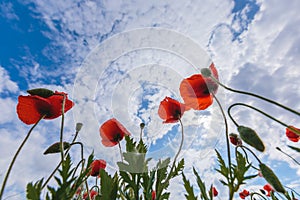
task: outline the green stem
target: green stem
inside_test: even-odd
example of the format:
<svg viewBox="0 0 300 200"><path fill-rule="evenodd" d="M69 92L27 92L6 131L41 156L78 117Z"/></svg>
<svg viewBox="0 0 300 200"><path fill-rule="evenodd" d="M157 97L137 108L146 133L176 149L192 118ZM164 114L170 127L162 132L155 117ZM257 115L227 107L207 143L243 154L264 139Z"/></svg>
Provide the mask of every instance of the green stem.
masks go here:
<svg viewBox="0 0 300 200"><path fill-rule="evenodd" d="M261 165L262 162L260 160L255 154L252 150L245 146L241 146L239 147L244 148L250 152L256 159Z"/></svg>
<svg viewBox="0 0 300 200"><path fill-rule="evenodd" d="M179 148L175 156L169 173L165 181L164 182L164 187L162 188L165 188L166 184L168 184L171 178L174 167L175 167L176 161L182 149L183 144L184 140L184 132L183 125L181 119L179 119L179 120L181 127L181 136L182 136ZM159 191L157 191L156 198L156 199L160 199L161 194L163 190Z"/></svg>
<svg viewBox="0 0 300 200"><path fill-rule="evenodd" d="M55 169L54 169L47 179L44 184L43 184L41 189L45 188L45 187L54 175L59 168L62 163L62 162L61 160ZM72 141L73 144L76 140L79 133L79 131L76 131L75 135ZM69 148L66 150L66 154L68 153L71 148Z"/></svg>
<svg viewBox="0 0 300 200"><path fill-rule="evenodd" d="M281 152L285 155L292 159L293 161L299 165L300 165L300 163L294 158L280 149L279 147L276 147L277 150Z"/></svg>
<svg viewBox="0 0 300 200"><path fill-rule="evenodd" d="M234 193L233 188L233 181L231 168L231 164L230 147L229 139L228 128L228 122L221 104L217 97L212 93L212 94L218 105L220 109L224 120L225 128L226 143L227 147L228 164L229 171L229 175L230 181L228 179L229 189L229 199L231 200L233 197Z"/></svg>
<svg viewBox="0 0 300 200"><path fill-rule="evenodd" d="M240 146L236 146L235 150L235 154L237 158L237 149L240 148L241 148L244 153L246 160L248 164L251 164L251 167L256 170L260 170L259 169L253 166L249 161L248 156L245 150L246 149L244 149Z"/></svg>
<svg viewBox="0 0 300 200"><path fill-rule="evenodd" d="M211 76L209 77L216 82L218 84L224 88L230 91L238 93L247 95L255 97L263 100L273 104L280 107L293 113L299 116L300 116L300 112L298 112L292 109L277 102L262 96L252 93L244 91L233 89L224 85L218 81L215 77Z"/></svg>
<svg viewBox="0 0 300 200"><path fill-rule="evenodd" d="M8 171L7 171L1 188L0 195L0 200L1 200L3 195L6 184L11 171L16 159L23 147L26 142L31 134L33 130L37 125L46 115L43 115L31 128L27 134L23 141L17 150L17 151L14 156L9 166Z"/></svg>
<svg viewBox="0 0 300 200"><path fill-rule="evenodd" d="M253 194L252 192L250 196L251 200L255 200L256 199L252 196L257 195L259 196L265 200L267 200L264 196L259 193L255 192L253 192Z"/></svg>
<svg viewBox="0 0 300 200"><path fill-rule="evenodd" d="M64 159L64 150L63 137L64 121L64 114L65 108L66 96L67 95L63 94L62 110L61 125L60 135L60 139L61 155L61 159L62 163Z"/></svg>
<svg viewBox="0 0 300 200"><path fill-rule="evenodd" d="M118 143L119 151L121 158L122 163L123 161L123 156L121 146L119 141Z"/></svg>
<svg viewBox="0 0 300 200"><path fill-rule="evenodd" d="M247 104L243 103L234 103L236 104L232 104L228 109L228 114L233 122L234 122L237 127L239 126L236 121L234 121L233 117L232 117L230 112L233 107L238 106L244 106L252 109L258 112L271 119L282 125L286 127L290 126L286 124L277 119L266 113L262 111L261 110Z"/></svg>

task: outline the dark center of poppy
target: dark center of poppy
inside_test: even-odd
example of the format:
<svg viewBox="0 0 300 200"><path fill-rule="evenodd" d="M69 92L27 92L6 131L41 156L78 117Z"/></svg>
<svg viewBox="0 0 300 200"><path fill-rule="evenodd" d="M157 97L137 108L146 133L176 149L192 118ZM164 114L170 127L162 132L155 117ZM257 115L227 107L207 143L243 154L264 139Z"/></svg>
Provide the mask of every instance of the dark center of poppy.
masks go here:
<svg viewBox="0 0 300 200"><path fill-rule="evenodd" d="M113 138L114 143L115 142L119 142L122 138L122 135L120 133L116 133Z"/></svg>
<svg viewBox="0 0 300 200"><path fill-rule="evenodd" d="M174 118L178 118L178 120L181 116L181 111L176 109L174 113Z"/></svg>

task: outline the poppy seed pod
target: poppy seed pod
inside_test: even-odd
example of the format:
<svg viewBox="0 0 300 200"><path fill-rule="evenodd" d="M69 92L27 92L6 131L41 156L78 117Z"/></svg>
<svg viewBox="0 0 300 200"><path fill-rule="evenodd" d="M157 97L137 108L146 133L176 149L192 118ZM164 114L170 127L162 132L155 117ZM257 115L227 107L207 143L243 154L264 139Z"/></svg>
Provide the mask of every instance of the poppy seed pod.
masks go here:
<svg viewBox="0 0 300 200"><path fill-rule="evenodd" d="M270 185L278 192L285 193L285 190L278 178L275 174L269 167L262 163L260 163L259 166L261 172L263 176Z"/></svg>
<svg viewBox="0 0 300 200"><path fill-rule="evenodd" d="M265 149L265 147L262 141L255 131L252 129L248 127L243 126L239 126L238 129L238 131L242 140L246 143L253 147L259 151L263 152Z"/></svg>

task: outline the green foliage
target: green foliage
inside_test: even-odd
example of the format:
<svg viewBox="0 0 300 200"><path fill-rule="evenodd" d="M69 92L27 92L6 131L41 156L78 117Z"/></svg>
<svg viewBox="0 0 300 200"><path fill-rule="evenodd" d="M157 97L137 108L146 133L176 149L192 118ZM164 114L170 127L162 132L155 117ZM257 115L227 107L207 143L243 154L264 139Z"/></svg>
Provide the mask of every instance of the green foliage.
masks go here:
<svg viewBox="0 0 300 200"><path fill-rule="evenodd" d="M26 198L29 200L39 200L40 198L41 193L42 189L43 179L42 179L38 181L34 184L32 184L32 182L27 184L26 191Z"/></svg>
<svg viewBox="0 0 300 200"><path fill-rule="evenodd" d="M194 167L193 170L193 171L196 177L197 183L200 190L200 195L201 199L208 200L209 200L208 196L207 196L205 183L202 181L199 175L195 169Z"/></svg>
<svg viewBox="0 0 300 200"><path fill-rule="evenodd" d="M119 186L118 181L118 177L116 172L112 178L105 170L101 169L100 171L101 189L101 198L98 199L103 200L114 200L117 198L118 186Z"/></svg>
<svg viewBox="0 0 300 200"><path fill-rule="evenodd" d="M197 198L194 193L193 186L191 186L191 185L189 181L190 180L187 180L183 172L182 175L182 176L184 184L185 189L187 193L188 194L185 194L186 199L189 200L197 200Z"/></svg>
<svg viewBox="0 0 300 200"><path fill-rule="evenodd" d="M44 153L44 155L49 154L60 153L61 151L61 147L59 146L61 146L60 142L57 142L48 147ZM70 143L66 142L63 142L63 147L65 151L66 149L70 148Z"/></svg>

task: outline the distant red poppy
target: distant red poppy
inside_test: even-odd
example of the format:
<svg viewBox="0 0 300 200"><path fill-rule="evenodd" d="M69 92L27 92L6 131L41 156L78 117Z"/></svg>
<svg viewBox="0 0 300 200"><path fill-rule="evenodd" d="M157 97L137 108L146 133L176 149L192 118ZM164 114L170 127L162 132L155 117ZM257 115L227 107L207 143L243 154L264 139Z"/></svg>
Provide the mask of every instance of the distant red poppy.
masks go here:
<svg viewBox="0 0 300 200"><path fill-rule="evenodd" d="M218 84L214 82L211 78L205 77L203 75L199 74L195 74L188 78L183 80L180 85L180 93L183 99L186 106L190 108L192 108L196 110L203 110L210 106L213 102L213 98L212 94L216 93L218 88ZM211 71L213 76L217 79L218 79L218 73L213 63L209 67Z"/></svg>
<svg viewBox="0 0 300 200"><path fill-rule="evenodd" d="M98 176L100 171L100 169L105 169L106 167L106 161L101 159L99 160L94 160L91 164L91 171L90 175L93 176Z"/></svg>
<svg viewBox="0 0 300 200"><path fill-rule="evenodd" d="M156 198L156 193L153 189L152 194L152 198L150 199L155 200Z"/></svg>
<svg viewBox="0 0 300 200"><path fill-rule="evenodd" d="M66 96L64 112L66 112L72 108L74 104L71 100L69 100L66 93L56 91L54 94L46 98L37 95L33 95L23 96L21 95L18 97L17 112L19 119L26 124L30 125L31 124L35 124L42 116L46 115L44 119L53 119L58 117L62 115L62 104L64 96L65 95Z"/></svg>
<svg viewBox="0 0 300 200"><path fill-rule="evenodd" d="M91 189L90 194L91 199L94 199L95 196L98 195L98 192L94 190L92 190ZM88 194L86 191L83 195L83 199L86 200L90 198L88 198Z"/></svg>
<svg viewBox="0 0 300 200"><path fill-rule="evenodd" d="M239 195L241 199L244 199L251 194L250 193L249 191L244 189L243 191L239 193Z"/></svg>
<svg viewBox="0 0 300 200"><path fill-rule="evenodd" d="M267 184L263 186L263 188L266 192L267 191L266 197L267 196L271 196L271 192L275 192L274 191L273 187L269 184Z"/></svg>
<svg viewBox="0 0 300 200"><path fill-rule="evenodd" d="M164 121L165 119L164 123L172 123L176 122L180 119L183 114L185 110L185 105L169 97L164 97L166 98L162 101L161 102L158 110L158 114Z"/></svg>
<svg viewBox="0 0 300 200"><path fill-rule="evenodd" d="M114 118L112 118L103 123L101 127L100 128L100 135L102 139L102 143L104 146L111 147L116 145L123 139L125 135L130 135L130 134L122 124Z"/></svg>
<svg viewBox="0 0 300 200"><path fill-rule="evenodd" d="M297 142L300 140L300 135L296 134L297 133L293 130L298 130L300 133L300 129L297 128L293 126L288 126L286 129L286 135L290 141Z"/></svg>
<svg viewBox="0 0 300 200"><path fill-rule="evenodd" d="M218 192L216 188L214 187L212 187L212 193L215 198L218 194Z"/></svg>
<svg viewBox="0 0 300 200"><path fill-rule="evenodd" d="M230 141L233 145L237 146L241 146L242 145L242 141L237 134L233 133L230 133L229 136Z"/></svg>

